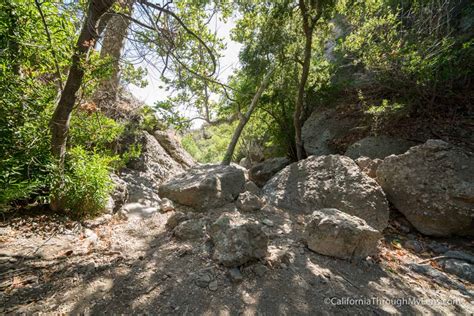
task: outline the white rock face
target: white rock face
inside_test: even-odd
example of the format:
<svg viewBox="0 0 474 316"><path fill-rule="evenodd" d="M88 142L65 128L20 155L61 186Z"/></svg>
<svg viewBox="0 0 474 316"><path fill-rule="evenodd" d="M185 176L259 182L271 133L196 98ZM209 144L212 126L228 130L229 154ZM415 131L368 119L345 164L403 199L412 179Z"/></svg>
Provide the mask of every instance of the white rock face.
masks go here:
<svg viewBox="0 0 474 316"><path fill-rule="evenodd" d="M414 147L402 155L386 157L377 170L377 179L386 193L388 198L400 212L404 214L413 226L422 233L435 236L462 235L474 235L474 155L440 140L429 140L424 144Z"/></svg>
<svg viewBox="0 0 474 316"><path fill-rule="evenodd" d="M267 254L268 238L262 230L261 224L249 221L241 215L237 214L223 213L211 226L209 232L214 245L214 251L213 258L225 266L230 267L235 267L243 264L251 260L263 258Z"/></svg>
<svg viewBox="0 0 474 316"><path fill-rule="evenodd" d="M336 209L321 209L310 214L310 219L305 229L304 238L307 244L308 248L320 254L345 259L363 259L368 256L376 254L378 241L382 238L382 234L377 230L368 225L365 221L357 217L347 214Z"/></svg>
<svg viewBox="0 0 474 316"><path fill-rule="evenodd" d="M381 188L375 180L364 174L353 160L347 157L338 155L330 155L326 156L312 156L299 162L291 164L281 171L266 184L263 189L267 202L275 206L291 210L309 213L321 208L336 208L346 213L362 218L371 226L381 231L387 226L389 214L388 203Z"/></svg>
<svg viewBox="0 0 474 316"><path fill-rule="evenodd" d="M210 208L222 206L229 202L233 202L244 189L245 181L245 175L243 168L234 166L214 165L200 165L192 168L163 184L159 188L159 193L160 197L164 197L180 204L192 207L197 210L203 211Z"/></svg>

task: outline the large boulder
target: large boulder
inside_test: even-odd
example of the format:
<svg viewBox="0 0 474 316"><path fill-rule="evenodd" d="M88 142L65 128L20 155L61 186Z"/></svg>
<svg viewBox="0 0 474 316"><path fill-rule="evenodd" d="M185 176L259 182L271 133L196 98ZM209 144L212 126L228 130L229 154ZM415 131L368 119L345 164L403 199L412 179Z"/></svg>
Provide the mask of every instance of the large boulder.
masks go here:
<svg viewBox="0 0 474 316"><path fill-rule="evenodd" d="M241 192L243 192L246 179L243 168L234 166L216 165L200 165L192 168L168 181L159 187L159 193L160 197L165 197L180 204L192 207L197 210L205 210L210 208L219 207L235 200Z"/></svg>
<svg viewBox="0 0 474 316"><path fill-rule="evenodd" d="M367 157L373 159L382 159L390 155L394 154L396 155L404 153L410 148L416 145L415 142L403 139L390 137L386 136L376 136L374 137L370 136L362 139L356 142L349 146L345 153L345 155L354 159L361 157Z"/></svg>
<svg viewBox="0 0 474 316"><path fill-rule="evenodd" d="M180 141L178 137L174 132L170 131L155 131L154 134L155 137L161 145L171 157L185 168L193 167L196 163L193 158L181 145Z"/></svg>
<svg viewBox="0 0 474 316"><path fill-rule="evenodd" d="M388 198L400 212L404 214L414 227L426 235L441 236L446 236L454 234L461 235L474 235L474 157L472 153L466 152L441 140L429 140L424 144L414 147L402 155L386 157L377 170L377 179L386 193Z"/></svg>
<svg viewBox="0 0 474 316"><path fill-rule="evenodd" d="M326 156L312 156L299 162L291 164L281 171L264 186L263 190L268 202L278 207L296 211L311 212L318 209L329 208L336 208L346 213L362 218L371 226L381 231L387 226L389 214L388 203L382 190L375 180L369 177L362 172L353 160L347 157L338 155L330 155Z"/></svg>
<svg viewBox="0 0 474 316"><path fill-rule="evenodd" d="M290 164L290 160L285 157L278 157L274 158L268 159L264 161L253 166L249 171L249 179L259 186L261 187L277 173L289 164Z"/></svg>
<svg viewBox="0 0 474 316"><path fill-rule="evenodd" d="M329 110L318 110L313 112L305 122L302 128L302 139L306 153L309 155L325 155L337 153L337 149L332 144L334 140L343 138L351 133L351 130L357 127L359 121L356 117L339 115L336 109L331 109Z"/></svg>
<svg viewBox="0 0 474 316"><path fill-rule="evenodd" d="M376 254L378 241L382 238L382 234L377 230L368 225L365 221L359 218L340 211L336 209L324 209L313 212L310 219L305 228L304 235L308 248L320 254L345 259L363 259L369 256Z"/></svg>
<svg viewBox="0 0 474 316"><path fill-rule="evenodd" d="M239 266L249 261L265 257L267 253L268 242L268 238L262 230L262 225L256 222L251 221L238 214L223 213L211 226L209 232L211 238L214 245L214 251L213 258L225 266L230 267L234 267Z"/></svg>

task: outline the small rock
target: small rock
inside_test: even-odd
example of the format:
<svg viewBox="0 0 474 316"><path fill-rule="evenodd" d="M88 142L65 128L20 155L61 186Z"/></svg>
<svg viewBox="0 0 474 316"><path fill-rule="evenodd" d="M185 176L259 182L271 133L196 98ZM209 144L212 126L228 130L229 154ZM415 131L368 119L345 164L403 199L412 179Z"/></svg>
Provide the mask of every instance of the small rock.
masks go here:
<svg viewBox="0 0 474 316"><path fill-rule="evenodd" d="M368 175L368 176L372 178L376 178L376 171L378 167L382 162L384 160L378 159L371 159L367 157L360 157L355 160L356 164L360 167L361 171Z"/></svg>
<svg viewBox="0 0 474 316"><path fill-rule="evenodd" d="M437 242L433 241L428 246L429 249L435 253L440 254L445 253L445 252L449 251L449 247L443 244L441 244Z"/></svg>
<svg viewBox="0 0 474 316"><path fill-rule="evenodd" d="M422 252L424 248L421 242L420 242L416 240L408 240L404 242L404 247L413 251L416 253L420 253Z"/></svg>
<svg viewBox="0 0 474 316"><path fill-rule="evenodd" d="M272 267L277 267L282 265L282 263L288 265L293 263L295 259L295 254L289 248L285 247L281 247L269 246L268 249L268 255L266 258L268 264Z"/></svg>
<svg viewBox="0 0 474 316"><path fill-rule="evenodd" d="M262 192L262 190L252 181L247 181L244 188L245 190L258 196L261 196Z"/></svg>
<svg viewBox="0 0 474 316"><path fill-rule="evenodd" d="M263 219L262 222L263 224L269 226L269 227L273 227L274 225L273 221L272 221L269 219Z"/></svg>
<svg viewBox="0 0 474 316"><path fill-rule="evenodd" d="M215 280L211 282L210 281L208 288L210 289L208 290L215 291L218 289L218 284L216 280Z"/></svg>
<svg viewBox="0 0 474 316"><path fill-rule="evenodd" d="M262 264L256 264L253 268L253 270L256 275L260 277L263 277L266 273L268 269Z"/></svg>
<svg viewBox="0 0 474 316"><path fill-rule="evenodd" d="M320 254L331 256L343 259L364 259L368 256L377 253L377 247L378 241L382 238L382 234L377 230L368 225L363 219L353 216L335 209L322 209L314 212L310 217L311 219L305 228L304 234L304 238L309 249Z"/></svg>
<svg viewBox="0 0 474 316"><path fill-rule="evenodd" d="M252 167L249 171L249 175L250 179L256 184L261 187L278 172L290 163L289 159L285 157L278 157L276 158L272 158L264 161Z"/></svg>
<svg viewBox="0 0 474 316"><path fill-rule="evenodd" d="M200 274L199 274L197 279L195 280L195 284L200 287L203 288L207 288L212 279L212 276L208 273L202 273Z"/></svg>
<svg viewBox="0 0 474 316"><path fill-rule="evenodd" d="M87 229L87 227L84 231L84 235L86 238L86 239L95 244L96 243L97 243L99 239L96 233L90 229Z"/></svg>
<svg viewBox="0 0 474 316"><path fill-rule="evenodd" d="M124 220L124 221L128 220L128 214L126 210L122 209L121 209L116 213L114 214L114 218L115 217L120 220Z"/></svg>
<svg viewBox="0 0 474 316"><path fill-rule="evenodd" d="M264 204L262 199L258 196L250 192L247 191L240 194L236 202L236 205L241 211L246 212L250 212L258 210L262 208Z"/></svg>
<svg viewBox="0 0 474 316"><path fill-rule="evenodd" d="M262 225L251 221L239 214L224 213L212 224L209 231L214 247L214 251L213 258L225 266L230 267L234 267L239 266L251 260L264 258L267 253L268 241L268 237L262 230Z"/></svg>
<svg viewBox="0 0 474 316"><path fill-rule="evenodd" d="M166 227L171 230L175 228L177 226L182 222L189 219L189 217L185 214L182 212L176 211L169 217L166 223Z"/></svg>
<svg viewBox="0 0 474 316"><path fill-rule="evenodd" d="M462 279L466 280L472 283L474 283L474 264L461 260L457 259L447 259L441 261L441 266L443 270L451 274L453 274L457 276Z"/></svg>
<svg viewBox="0 0 474 316"><path fill-rule="evenodd" d="M172 201L166 198L163 198L160 205L160 211L163 213L169 212L175 210L175 209L174 205Z"/></svg>
<svg viewBox="0 0 474 316"><path fill-rule="evenodd" d="M229 269L229 276L232 282L237 283L242 281L243 279L243 277L240 271L240 269L236 268L231 268L233 269Z"/></svg>
<svg viewBox="0 0 474 316"><path fill-rule="evenodd" d="M174 236L182 240L189 240L202 238L204 236L206 229L206 222L203 220L196 220L190 219L192 220L187 220L180 223L173 231Z"/></svg>

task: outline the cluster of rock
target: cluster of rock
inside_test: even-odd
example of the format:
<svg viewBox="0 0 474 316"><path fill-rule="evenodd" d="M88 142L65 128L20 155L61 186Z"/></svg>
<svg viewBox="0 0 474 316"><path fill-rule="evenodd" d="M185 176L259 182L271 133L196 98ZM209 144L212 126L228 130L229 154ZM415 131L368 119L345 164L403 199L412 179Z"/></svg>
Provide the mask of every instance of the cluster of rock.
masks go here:
<svg viewBox="0 0 474 316"><path fill-rule="evenodd" d="M302 135L306 152L310 155L320 156L341 153L354 160L363 173L374 179L382 189L390 203L407 218L410 223L421 233L433 236L474 235L474 167L473 154L440 140L429 140L421 144L405 139L382 135L365 137L342 149L334 145L340 140L356 138L365 124L363 117L354 112L345 113L336 109L314 111L304 125ZM278 198L274 194L283 194L282 188L277 188L270 200L280 204L291 204L295 202L288 197ZM315 199L324 207L339 207L331 203L324 205L327 200L326 193L317 193ZM308 190L306 186L296 189L293 184L288 191L298 190L300 196L304 196ZM301 166L293 168L293 173L302 173ZM294 181L294 176L289 176L286 180ZM315 186L322 186L316 178ZM297 202L306 198L295 198ZM360 134L368 134L365 130ZM287 170L280 173L291 172ZM278 184L274 183L272 189ZM336 181L331 182L337 185Z"/></svg>
<svg viewBox="0 0 474 316"><path fill-rule="evenodd" d="M204 211L223 206L234 201L241 212L249 212L256 211L263 207L265 201L259 196L260 190L252 181L246 181L247 176L245 168L234 165L227 166L221 165L200 165L192 168L186 172L173 178L160 186L159 193L162 198L168 198L179 204L192 208L193 212L183 213L178 211L173 213L169 218L166 225L173 233L176 238L183 240L193 240L202 238L208 235L213 242L213 258L225 266L232 267L239 266L249 261L256 260L264 257L267 252L268 237L262 229L263 225L258 222L250 220L238 212L231 213L229 212L223 213L213 224L201 216Z"/></svg>
<svg viewBox="0 0 474 316"><path fill-rule="evenodd" d="M376 242L381 236L380 232L387 226L389 213L388 200L421 233L433 236L474 235L474 154L440 140L429 140L425 143L417 146L412 142L382 136L363 139L349 147L345 156L335 155L316 155L285 167L273 176L261 178L260 185L265 182L263 192L266 200L271 204L289 211L311 213L305 234L308 247L316 252L341 258L362 257L375 252ZM265 161L254 167L250 171L251 179L255 180L261 170L272 170L278 160L273 158L265 167ZM255 168L254 177L251 172Z"/></svg>
<svg viewBox="0 0 474 316"><path fill-rule="evenodd" d="M113 179L118 185L114 197L113 209L127 208L126 202L156 201L156 208L164 212L172 212L166 225L177 239L187 241L209 238L212 243L212 258L227 267L235 267L269 256L268 239L264 227L274 225L253 220L247 215L265 208L266 204L298 214L306 214L305 229L301 233L308 248L317 253L343 259L362 259L376 254L378 241L382 238L381 232L388 226L389 202L403 214L413 227L424 234L438 236L474 234L474 164L472 154L438 140L430 140L416 147L413 142L384 136L364 138L348 147L344 155L335 154L328 140L344 130L322 130L317 141L311 136L306 149L312 156L295 163L286 158L272 158L250 166L249 170L239 165L197 165L179 144L177 137L166 132L144 133L142 155L122 179ZM210 220L205 212L222 208L223 212L217 220ZM126 181L128 173L138 172L137 184ZM192 211L185 213L174 209L175 203ZM225 210L229 203L235 205L235 211ZM352 118L348 118L347 125L352 124ZM136 186L139 194L133 191Z"/></svg>

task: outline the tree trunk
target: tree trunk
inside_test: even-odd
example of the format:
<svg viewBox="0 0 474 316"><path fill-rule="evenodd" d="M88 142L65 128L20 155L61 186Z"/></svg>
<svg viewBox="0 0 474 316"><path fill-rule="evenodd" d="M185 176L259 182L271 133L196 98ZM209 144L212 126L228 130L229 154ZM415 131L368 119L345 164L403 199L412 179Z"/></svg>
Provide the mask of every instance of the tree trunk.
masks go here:
<svg viewBox="0 0 474 316"><path fill-rule="evenodd" d="M309 73L311 59L312 43L312 37L313 29L309 28L305 33L306 37L305 41L304 56L301 78L299 83L298 92L294 115L293 119L294 121L295 135L295 139L297 156L297 160L305 159L305 153L302 140L302 118L304 102L305 88Z"/></svg>
<svg viewBox="0 0 474 316"><path fill-rule="evenodd" d="M61 95L60 99L50 122L50 128L52 136L51 141L51 150L54 157L59 159L60 163L60 168L62 168L66 149L67 134L69 127L71 113L76 101L76 94L80 87L84 76L84 71L82 63L85 59L90 48L94 46L94 43L97 38L97 26L100 19L103 14L110 9L115 0L90 0L88 10L72 57L72 61L67 80Z"/></svg>
<svg viewBox="0 0 474 316"><path fill-rule="evenodd" d="M223 165L228 165L231 163L234 151L241 134L244 128L251 116L253 112L256 107L261 96L269 83L274 70L273 66L266 75L263 80L261 84L253 98L249 107L245 115L240 115L239 124L235 130L226 152L226 153L222 162Z"/></svg>
<svg viewBox="0 0 474 316"><path fill-rule="evenodd" d="M120 15L112 15L108 21L105 29L104 38L101 49L100 54L101 59L106 58L110 58L111 75L101 81L93 99L98 106L109 113L112 109L111 105L116 101L119 89L120 69L120 60L130 22L130 20ZM126 10L127 15L132 15L133 4L134 0L119 0L122 9Z"/></svg>

